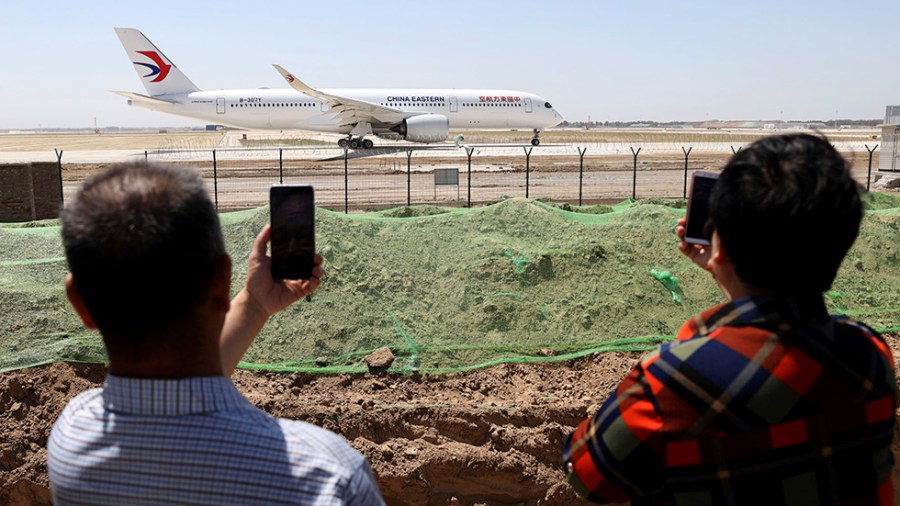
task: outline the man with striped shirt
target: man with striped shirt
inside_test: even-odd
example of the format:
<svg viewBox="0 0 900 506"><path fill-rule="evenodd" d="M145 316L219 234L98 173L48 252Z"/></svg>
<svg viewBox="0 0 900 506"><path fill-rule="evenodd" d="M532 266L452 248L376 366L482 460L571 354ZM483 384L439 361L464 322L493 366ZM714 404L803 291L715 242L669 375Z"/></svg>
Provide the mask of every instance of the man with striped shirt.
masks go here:
<svg viewBox="0 0 900 506"><path fill-rule="evenodd" d="M275 504L366 505L383 503L368 462L336 434L306 423L275 418L257 409L236 389L229 376L269 316L316 290L322 273L320 256L309 280L272 280L267 249L270 233L267 225L257 237L249 259L246 286L230 300L231 261L225 250L218 218L197 171L144 164L124 164L87 181L63 213L63 240L70 271L66 281L67 295L86 327L100 330L110 361L110 372L103 387L82 393L69 403L54 426L48 445L48 468L55 504L129 505L150 504Z"/></svg>
<svg viewBox="0 0 900 506"><path fill-rule="evenodd" d="M896 392L893 362L889 349L875 331L847 317L827 315L822 293L830 287L840 264L858 234L862 213L859 191L844 160L826 140L807 134L765 137L737 153L724 168L714 188L710 204L712 244L708 247L684 243L685 220L677 225L681 251L713 275L728 301L702 313L683 325L676 338L640 361L595 415L581 423L565 442L563 452L570 483L579 493L596 502L625 502L636 504L709 505L892 504L892 442Z"/></svg>

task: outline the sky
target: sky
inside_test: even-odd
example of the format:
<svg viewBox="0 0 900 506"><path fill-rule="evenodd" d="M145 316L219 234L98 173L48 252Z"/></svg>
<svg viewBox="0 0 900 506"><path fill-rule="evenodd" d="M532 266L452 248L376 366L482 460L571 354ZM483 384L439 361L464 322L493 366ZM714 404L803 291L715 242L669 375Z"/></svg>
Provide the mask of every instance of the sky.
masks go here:
<svg viewBox="0 0 900 506"><path fill-rule="evenodd" d="M774 0L688 1L660 0L479 0L435 1L417 0L315 2L307 1L93 1L65 2L35 0L5 2L0 24L0 129L121 127L202 126L202 122L130 106L108 90L145 92L112 27L137 27L201 89L287 87L271 64L279 63L315 88L489 88L528 91L545 97L568 121L832 120L882 118L886 105L900 103L900 68L893 46L900 12L899 1Z"/></svg>

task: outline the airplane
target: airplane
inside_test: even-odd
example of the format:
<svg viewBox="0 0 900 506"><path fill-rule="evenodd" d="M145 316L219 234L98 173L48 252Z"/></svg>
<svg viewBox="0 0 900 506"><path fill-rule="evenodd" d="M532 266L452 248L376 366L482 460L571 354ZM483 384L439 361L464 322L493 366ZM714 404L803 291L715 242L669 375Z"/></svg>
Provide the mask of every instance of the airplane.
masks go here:
<svg viewBox="0 0 900 506"><path fill-rule="evenodd" d="M521 91L486 89L318 89L309 86L280 66L273 65L292 88L288 89L245 89L206 91L200 89L138 29L116 27L116 32L146 90L148 95L123 91L112 91L128 99L128 104L232 127L252 129L294 129L345 134L338 142L339 147L354 149L375 147L369 135L422 143L446 141L450 129L533 129L531 145L540 145L540 132L545 128L559 124L563 119L550 103L538 95Z"/></svg>

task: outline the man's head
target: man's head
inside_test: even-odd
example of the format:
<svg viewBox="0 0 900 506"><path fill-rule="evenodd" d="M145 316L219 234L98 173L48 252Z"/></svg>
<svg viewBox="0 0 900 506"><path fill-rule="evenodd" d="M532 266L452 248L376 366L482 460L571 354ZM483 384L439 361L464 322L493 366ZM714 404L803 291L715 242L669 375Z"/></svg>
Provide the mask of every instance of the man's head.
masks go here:
<svg viewBox="0 0 900 506"><path fill-rule="evenodd" d="M710 204L711 219L722 245L733 263L737 274L743 282L757 289L770 290L783 294L795 294L825 291L830 287L842 260L857 236L863 212L857 183L852 178L847 163L825 139L804 134L764 137L735 154L726 165L715 187Z"/></svg>
<svg viewBox="0 0 900 506"><path fill-rule="evenodd" d="M148 342L155 331L185 324L199 305L208 298L217 272L226 257L223 239L217 215L197 172L189 169L143 164L123 164L88 180L63 212L63 241L74 285L88 313L105 338L111 354L117 350L134 356L150 352L161 342Z"/></svg>

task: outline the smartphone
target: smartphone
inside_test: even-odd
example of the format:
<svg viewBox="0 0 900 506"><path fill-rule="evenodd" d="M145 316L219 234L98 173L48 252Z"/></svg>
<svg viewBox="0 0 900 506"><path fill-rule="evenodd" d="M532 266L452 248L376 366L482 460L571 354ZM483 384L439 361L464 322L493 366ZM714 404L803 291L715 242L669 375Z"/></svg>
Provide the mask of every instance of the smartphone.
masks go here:
<svg viewBox="0 0 900 506"><path fill-rule="evenodd" d="M719 174L710 172L698 171L693 173L687 209L686 226L684 241L692 244L709 245L711 241L711 228L707 226L709 218L709 200Z"/></svg>
<svg viewBox="0 0 900 506"><path fill-rule="evenodd" d="M308 279L312 277L313 261L315 253L315 213L314 190L312 186L296 185L274 185L270 190L271 242L271 270L273 278L277 280L290 279Z"/></svg>

